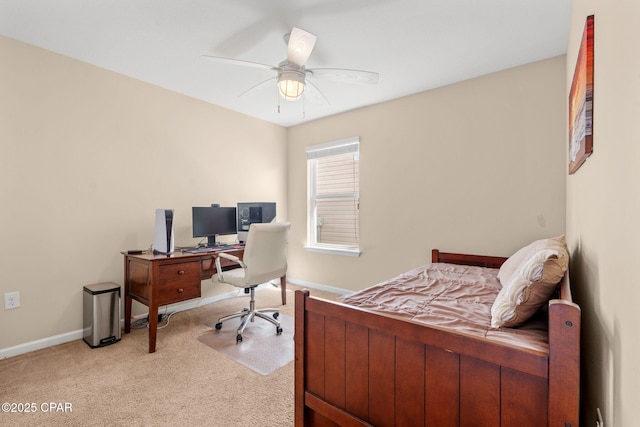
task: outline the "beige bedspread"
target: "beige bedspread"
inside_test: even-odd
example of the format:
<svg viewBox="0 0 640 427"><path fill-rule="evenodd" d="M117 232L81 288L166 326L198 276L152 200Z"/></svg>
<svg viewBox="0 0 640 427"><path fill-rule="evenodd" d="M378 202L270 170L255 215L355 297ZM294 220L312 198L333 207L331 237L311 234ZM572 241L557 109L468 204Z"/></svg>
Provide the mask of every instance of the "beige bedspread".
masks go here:
<svg viewBox="0 0 640 427"><path fill-rule="evenodd" d="M434 263L413 269L394 278L342 298L343 302L347 304L477 336L539 351L548 352L548 340L546 312L542 311L522 327L491 329L491 307L501 288L497 275L499 269L440 263Z"/></svg>

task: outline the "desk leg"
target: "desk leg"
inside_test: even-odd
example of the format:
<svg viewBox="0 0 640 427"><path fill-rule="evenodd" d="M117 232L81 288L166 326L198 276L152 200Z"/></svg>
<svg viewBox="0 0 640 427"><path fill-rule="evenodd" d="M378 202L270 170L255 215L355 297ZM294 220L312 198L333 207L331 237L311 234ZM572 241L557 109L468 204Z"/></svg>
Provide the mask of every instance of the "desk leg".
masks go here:
<svg viewBox="0 0 640 427"><path fill-rule="evenodd" d="M124 257L124 284L125 304L124 333L130 333L131 327L131 319L132 303L132 299L130 295L130 283L129 260L127 256Z"/></svg>
<svg viewBox="0 0 640 427"><path fill-rule="evenodd" d="M282 304L285 305L286 305L286 275L285 275L280 278L281 293L282 299Z"/></svg>
<svg viewBox="0 0 640 427"><path fill-rule="evenodd" d="M131 327L131 321L132 303L132 299L128 292L128 290L125 290L125 311L124 328L124 332L126 333L130 333Z"/></svg>
<svg viewBox="0 0 640 427"><path fill-rule="evenodd" d="M149 353L154 353L156 350L157 326L158 324L158 306L155 304L150 304L149 309L149 317L148 321L149 331Z"/></svg>

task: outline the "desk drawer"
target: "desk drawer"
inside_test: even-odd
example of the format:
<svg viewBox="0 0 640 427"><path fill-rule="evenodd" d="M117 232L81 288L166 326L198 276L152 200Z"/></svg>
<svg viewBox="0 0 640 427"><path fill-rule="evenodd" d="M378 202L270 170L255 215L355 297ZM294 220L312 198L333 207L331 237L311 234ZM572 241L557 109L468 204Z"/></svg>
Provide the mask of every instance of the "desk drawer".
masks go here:
<svg viewBox="0 0 640 427"><path fill-rule="evenodd" d="M159 266L159 298L158 305L164 305L195 298L199 298L201 293L200 263L197 259L191 262L169 264Z"/></svg>

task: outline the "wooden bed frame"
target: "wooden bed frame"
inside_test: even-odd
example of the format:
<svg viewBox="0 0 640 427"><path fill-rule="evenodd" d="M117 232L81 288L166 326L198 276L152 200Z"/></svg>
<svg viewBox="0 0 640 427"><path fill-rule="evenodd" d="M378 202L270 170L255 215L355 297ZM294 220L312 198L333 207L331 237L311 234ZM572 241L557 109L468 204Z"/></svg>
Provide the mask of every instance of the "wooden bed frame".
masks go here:
<svg viewBox="0 0 640 427"><path fill-rule="evenodd" d="M386 315L335 302L312 297L306 289L295 292L295 426L491 426L529 426L578 427L579 418L580 308L572 302L568 272L560 283L559 298L549 301L549 352L533 351ZM433 250L432 261L498 268L507 258L447 253Z"/></svg>

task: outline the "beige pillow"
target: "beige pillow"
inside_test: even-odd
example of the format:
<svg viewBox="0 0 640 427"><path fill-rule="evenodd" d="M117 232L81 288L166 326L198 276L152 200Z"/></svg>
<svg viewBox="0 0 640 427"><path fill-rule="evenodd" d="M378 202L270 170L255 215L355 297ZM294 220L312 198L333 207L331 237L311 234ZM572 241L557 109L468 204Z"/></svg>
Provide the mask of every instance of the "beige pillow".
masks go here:
<svg viewBox="0 0 640 427"><path fill-rule="evenodd" d="M568 253L564 235L554 238L538 240L522 248L506 260L499 270L498 277L503 287L493 304L491 311L491 324L492 328L507 327L512 327L521 325L540 309L551 297L557 285L563 277L568 266Z"/></svg>

